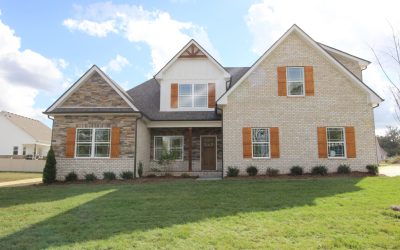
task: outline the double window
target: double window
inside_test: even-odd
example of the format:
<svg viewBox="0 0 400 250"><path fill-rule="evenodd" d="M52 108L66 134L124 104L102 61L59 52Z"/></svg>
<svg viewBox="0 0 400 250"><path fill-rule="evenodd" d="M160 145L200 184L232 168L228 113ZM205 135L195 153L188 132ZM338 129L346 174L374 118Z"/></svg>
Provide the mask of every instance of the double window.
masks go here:
<svg viewBox="0 0 400 250"><path fill-rule="evenodd" d="M110 141L111 143L110 129L106 128L78 128L76 138L76 157L84 157L82 158L91 157L101 157L105 158L110 157Z"/></svg>
<svg viewBox="0 0 400 250"><path fill-rule="evenodd" d="M208 85L206 84L179 84L179 107L182 108L193 108L191 107L200 108L207 108L208 106Z"/></svg>
<svg viewBox="0 0 400 250"><path fill-rule="evenodd" d="M184 149L183 144L183 136L155 136L154 139L154 160L159 160L164 156L168 154L168 155L172 155L172 157L176 160L183 160L183 155Z"/></svg>
<svg viewBox="0 0 400 250"><path fill-rule="evenodd" d="M327 139L328 157L331 158L344 158L346 157L345 152L346 152L345 147L345 137L344 128L340 127L328 127L327 130Z"/></svg>
<svg viewBox="0 0 400 250"><path fill-rule="evenodd" d="M252 128L252 157L255 158L270 158L270 140L269 129L267 128Z"/></svg>
<svg viewBox="0 0 400 250"><path fill-rule="evenodd" d="M304 96L305 81L304 78L304 67L287 67L286 75L287 81L287 90L288 96Z"/></svg>

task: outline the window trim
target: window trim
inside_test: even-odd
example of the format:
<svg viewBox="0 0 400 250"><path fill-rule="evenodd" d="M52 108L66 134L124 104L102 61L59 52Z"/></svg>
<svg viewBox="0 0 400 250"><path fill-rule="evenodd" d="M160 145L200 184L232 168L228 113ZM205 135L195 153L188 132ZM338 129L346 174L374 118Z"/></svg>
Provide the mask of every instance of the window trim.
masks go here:
<svg viewBox="0 0 400 250"><path fill-rule="evenodd" d="M93 159L91 158L106 159L111 158L111 147L112 137L111 128L76 128L74 157L74 158L85 159ZM97 130L108 130L109 132L109 143L108 141L109 147L109 153L107 157L103 157L95 156L95 148L96 144L108 144L105 142L95 142L95 131ZM83 142L79 143L78 140L78 130L85 130L83 129L90 130L88 129L92 130L92 139L90 143L88 142ZM78 144L90 144L91 148L91 155L89 156L77 156L77 148Z"/></svg>
<svg viewBox="0 0 400 250"><path fill-rule="evenodd" d="M345 127L335 126L329 126L331 127L326 127L326 139L327 155L328 159L347 159L347 143L346 138ZM328 133L328 129L332 129L330 128L338 129L342 129L343 135L343 142L339 142L340 143L343 143L344 147L344 156L330 156L329 148L329 144L335 142L329 142ZM338 143L338 142L336 142L334 143Z"/></svg>
<svg viewBox="0 0 400 250"><path fill-rule="evenodd" d="M270 137L270 128L268 127L252 127L251 130L251 143L252 155L252 159L271 159L271 154ZM253 129L266 129L268 132L268 142L253 142ZM267 144L268 146L268 156L264 157L255 157L254 155L253 144Z"/></svg>
<svg viewBox="0 0 400 250"><path fill-rule="evenodd" d="M292 97L304 97L305 95L305 73L304 66L287 66L286 69L286 80L287 96ZM299 81L289 81L288 74L288 69L291 68L301 68L303 71L303 93L300 95L292 95L290 94L289 83L296 83Z"/></svg>
<svg viewBox="0 0 400 250"><path fill-rule="evenodd" d="M172 137L176 137L181 139L182 143L181 147L182 151L181 159L176 159L172 161L184 161L184 144L185 144L184 140L184 136L182 135L157 135L153 137L153 161L159 161L155 158L156 154L156 138L158 137L162 137L160 138L166 137L170 138ZM170 144L170 141L169 142ZM170 148L170 145L169 146Z"/></svg>
<svg viewBox="0 0 400 250"><path fill-rule="evenodd" d="M204 109L208 108L208 95L209 89L208 83L178 83L178 108L183 109ZM180 97L182 96L187 96L185 97L191 96L191 104L193 104L189 107L183 107L181 106ZM195 95L195 85L206 85L206 93L205 95ZM191 95L181 95L180 89L180 85L191 85ZM196 96L199 97L206 97L206 105L203 107L196 107L195 104L195 98Z"/></svg>

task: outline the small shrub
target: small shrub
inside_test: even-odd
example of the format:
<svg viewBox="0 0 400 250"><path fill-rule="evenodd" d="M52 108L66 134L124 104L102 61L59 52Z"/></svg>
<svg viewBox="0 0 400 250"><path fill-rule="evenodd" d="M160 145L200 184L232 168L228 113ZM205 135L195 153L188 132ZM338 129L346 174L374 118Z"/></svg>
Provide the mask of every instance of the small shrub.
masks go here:
<svg viewBox="0 0 400 250"><path fill-rule="evenodd" d="M126 172L122 172L120 175L121 178L125 180L129 179L133 179L134 175L132 171L124 171Z"/></svg>
<svg viewBox="0 0 400 250"><path fill-rule="evenodd" d="M303 168L300 166L292 166L290 170L290 174L293 175L302 175L303 173Z"/></svg>
<svg viewBox="0 0 400 250"><path fill-rule="evenodd" d="M154 174L148 174L147 177L149 178L151 178L158 177Z"/></svg>
<svg viewBox="0 0 400 250"><path fill-rule="evenodd" d="M186 173L182 173L181 176L183 178L190 178L190 175Z"/></svg>
<svg viewBox="0 0 400 250"><path fill-rule="evenodd" d="M140 179L143 175L143 164L140 160L138 167L138 173Z"/></svg>
<svg viewBox="0 0 400 250"><path fill-rule="evenodd" d="M97 178L95 174L93 173L89 173L91 174L85 174L85 180L88 181L93 181L97 180Z"/></svg>
<svg viewBox="0 0 400 250"><path fill-rule="evenodd" d="M248 168L247 166L246 172L247 172L249 176L256 176L258 172L258 171L257 167L253 166L249 166Z"/></svg>
<svg viewBox="0 0 400 250"><path fill-rule="evenodd" d="M238 168L234 167L228 167L227 174L228 177L235 177L239 175L240 170Z"/></svg>
<svg viewBox="0 0 400 250"><path fill-rule="evenodd" d="M328 170L327 171L327 167L322 165L318 165L314 167L313 167L311 171L311 174L314 175L326 175Z"/></svg>
<svg viewBox="0 0 400 250"><path fill-rule="evenodd" d="M372 164L368 165L367 164L366 169L369 171L367 172L373 175L378 175L379 171L378 165Z"/></svg>
<svg viewBox="0 0 400 250"><path fill-rule="evenodd" d="M54 182L56 179L56 161L54 152L52 148L50 148L50 150L48 152L46 161L45 166L43 170L43 175L42 177L43 183L49 184Z"/></svg>
<svg viewBox="0 0 400 250"><path fill-rule="evenodd" d="M116 178L116 176L114 172L103 172L103 176L105 180L115 180Z"/></svg>
<svg viewBox="0 0 400 250"><path fill-rule="evenodd" d="M337 171L338 174L349 174L351 173L351 169L349 165L343 164L342 164L338 166Z"/></svg>
<svg viewBox="0 0 400 250"><path fill-rule="evenodd" d="M72 172L68 173L65 177L65 181L69 182L76 181L78 178L77 174L75 172Z"/></svg>
<svg viewBox="0 0 400 250"><path fill-rule="evenodd" d="M267 175L272 177L273 176L277 176L279 174L279 170L278 169L268 168L267 169L266 175L267 173Z"/></svg>

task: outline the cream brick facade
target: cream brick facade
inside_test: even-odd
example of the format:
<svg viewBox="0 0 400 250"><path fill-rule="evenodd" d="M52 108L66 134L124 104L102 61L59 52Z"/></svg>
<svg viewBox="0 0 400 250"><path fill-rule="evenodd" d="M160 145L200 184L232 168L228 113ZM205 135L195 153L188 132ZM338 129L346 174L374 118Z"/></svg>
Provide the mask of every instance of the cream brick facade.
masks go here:
<svg viewBox="0 0 400 250"><path fill-rule="evenodd" d="M265 174L267 167L279 169L281 173L288 173L291 166L302 165L307 173L313 166L321 164L327 166L330 172L334 172L339 164L349 164L353 171L365 171L365 164L377 163L375 146L373 109L368 102L369 94L347 78L347 76L328 60L318 51L299 37L296 33L292 33L259 65L243 83L234 90L228 98L228 103L223 109L224 175L228 166L235 166L240 168L242 174L246 174L245 170L247 166L254 165L258 167L261 174ZM318 159L317 130L319 126L355 126L357 158L340 160L336 159ZM280 143L280 158L259 160L243 158L242 127L279 127ZM297 97L278 96L277 71L278 66L314 66L315 96Z"/></svg>

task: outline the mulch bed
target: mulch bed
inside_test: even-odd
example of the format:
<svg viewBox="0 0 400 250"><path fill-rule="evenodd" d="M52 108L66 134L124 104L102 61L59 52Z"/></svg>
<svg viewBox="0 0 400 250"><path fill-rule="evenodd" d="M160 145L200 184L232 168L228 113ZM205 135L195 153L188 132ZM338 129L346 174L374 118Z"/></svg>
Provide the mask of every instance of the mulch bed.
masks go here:
<svg viewBox="0 0 400 250"><path fill-rule="evenodd" d="M245 176L229 177L225 177L225 179L277 179L318 179L325 178L346 177L361 177L374 176L374 175L364 172L358 172L354 171L356 172L352 172L349 174L345 174L329 173L325 175L314 175L307 173L306 173L302 175L295 175L285 174L274 176L263 175L251 176Z"/></svg>

